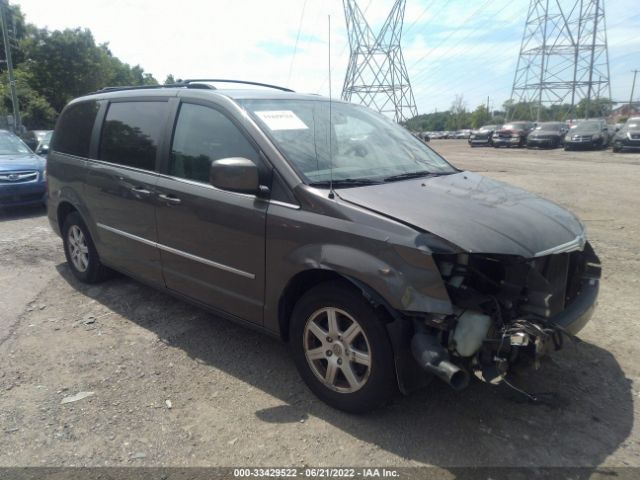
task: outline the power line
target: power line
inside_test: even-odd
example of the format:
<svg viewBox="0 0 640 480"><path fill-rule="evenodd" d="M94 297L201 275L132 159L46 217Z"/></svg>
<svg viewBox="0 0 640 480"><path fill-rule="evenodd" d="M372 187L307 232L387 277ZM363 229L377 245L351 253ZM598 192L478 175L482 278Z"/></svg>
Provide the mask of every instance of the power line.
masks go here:
<svg viewBox="0 0 640 480"><path fill-rule="evenodd" d="M427 5L413 22L409 26L409 27L404 30L404 34L406 38L406 36L420 20L426 13L426 12L430 10L436 0L431 0L431 2ZM432 22L436 17L434 16L427 22L422 26L424 28L428 24ZM451 0L446 0L444 7L449 4Z"/></svg>
<svg viewBox="0 0 640 480"><path fill-rule="evenodd" d="M301 33L305 11L307 3L307 0L304 0L300 18L299 23L298 31L296 37L293 54L291 60L288 74L287 85L290 83L293 66L297 51L299 38Z"/></svg>
<svg viewBox="0 0 640 480"><path fill-rule="evenodd" d="M432 51L440 46L459 30L459 28L453 30L450 34L437 45L433 47L424 55L412 64L411 64L409 68L413 67L426 58L429 54ZM492 0L486 0L483 4L468 17L463 21L463 24L467 22L479 12L485 8Z"/></svg>

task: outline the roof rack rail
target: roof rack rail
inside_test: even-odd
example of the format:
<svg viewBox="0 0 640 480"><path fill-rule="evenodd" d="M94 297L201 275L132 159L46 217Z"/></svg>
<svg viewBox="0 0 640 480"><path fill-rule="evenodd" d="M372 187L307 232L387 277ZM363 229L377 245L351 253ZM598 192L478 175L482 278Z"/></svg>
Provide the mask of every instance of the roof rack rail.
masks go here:
<svg viewBox="0 0 640 480"><path fill-rule="evenodd" d="M249 81L242 80L222 79L187 79L185 80L180 80L175 83L180 84L185 84L187 85L196 83L201 84L206 82L219 83L233 83L249 85L258 86L275 89L287 92L295 92L288 88L264 83Z"/></svg>
<svg viewBox="0 0 640 480"><path fill-rule="evenodd" d="M207 82L224 83L234 83L248 85L258 86L275 89L287 92L294 92L293 90L283 87L264 83L240 80L220 79L188 79L184 80L179 80L172 84L156 85L130 86L108 86L96 91L95 93L103 93L119 91L134 90L159 89L162 88L176 88L211 89L215 91L216 87L212 85L208 85Z"/></svg>
<svg viewBox="0 0 640 480"><path fill-rule="evenodd" d="M187 88L198 88L215 89L215 87L210 85L202 84L197 84L191 85L179 82L171 84L155 85L131 86L114 86L104 87L96 91L95 93L102 93L118 91L135 90L159 89L164 88L174 88L178 87Z"/></svg>

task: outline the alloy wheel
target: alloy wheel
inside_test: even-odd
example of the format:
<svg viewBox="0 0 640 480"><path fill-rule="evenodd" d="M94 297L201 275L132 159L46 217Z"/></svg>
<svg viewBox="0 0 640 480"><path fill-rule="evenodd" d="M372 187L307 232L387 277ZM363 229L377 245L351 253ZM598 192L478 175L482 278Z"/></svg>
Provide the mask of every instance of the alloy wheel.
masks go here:
<svg viewBox="0 0 640 480"><path fill-rule="evenodd" d="M88 268L89 264L89 251L85 236L84 234L78 225L72 225L69 229L67 237L69 246L69 253L73 264L76 269L81 272L85 272Z"/></svg>
<svg viewBox="0 0 640 480"><path fill-rule="evenodd" d="M353 393L365 385L370 375L372 362L370 343L362 327L353 317L343 310L331 307L326 307L318 310L309 316L306 322L303 339L303 346L306 359L313 373L327 388L342 393Z"/></svg>

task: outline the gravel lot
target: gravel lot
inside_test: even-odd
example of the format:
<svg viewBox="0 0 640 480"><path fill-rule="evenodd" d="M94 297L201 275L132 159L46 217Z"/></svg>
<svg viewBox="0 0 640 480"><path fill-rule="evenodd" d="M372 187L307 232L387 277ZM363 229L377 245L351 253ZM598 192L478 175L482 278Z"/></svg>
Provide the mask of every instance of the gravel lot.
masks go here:
<svg viewBox="0 0 640 480"><path fill-rule="evenodd" d="M568 346L541 369L515 379L518 386L542 395L543 401L534 405L505 386L493 387L476 382L459 394L440 383L367 416L354 416L335 411L318 401L300 381L284 344L226 321L120 276L100 285L87 287L74 280L64 262L61 240L52 233L42 209L28 209L0 212L0 466L243 466L404 466L433 465L445 468L461 466L640 466L640 321L639 279L640 263L640 154L614 154L609 151L581 152L512 150L468 147L464 141L442 140L431 144L454 164L532 190L576 212L587 226L588 234L603 263L604 274L598 311L581 335L583 343ZM81 392L93 392L93 396L61 405L63 399Z"/></svg>

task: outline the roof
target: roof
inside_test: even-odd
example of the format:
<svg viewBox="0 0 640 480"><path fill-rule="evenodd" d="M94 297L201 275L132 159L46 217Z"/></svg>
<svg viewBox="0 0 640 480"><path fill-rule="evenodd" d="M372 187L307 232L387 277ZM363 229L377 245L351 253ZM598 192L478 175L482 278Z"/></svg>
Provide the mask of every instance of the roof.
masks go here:
<svg viewBox="0 0 640 480"><path fill-rule="evenodd" d="M171 86L167 87L160 86L156 88L135 89L137 88L126 89L126 88L94 92L74 100L74 101L92 99L138 98L145 97L173 97L185 92L193 92L195 96L202 98L203 95L224 96L233 100L264 99L283 100L281 99L298 100L311 100L330 101L327 97L320 96L315 94L305 94L275 90L257 89L211 89L176 87ZM332 101L342 103L340 100L332 99Z"/></svg>

